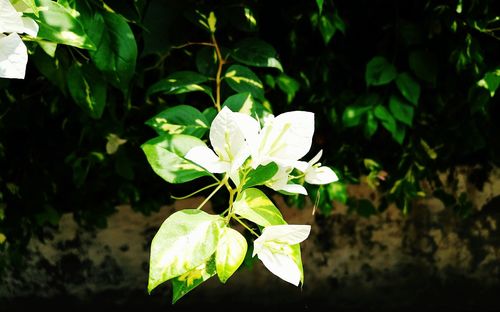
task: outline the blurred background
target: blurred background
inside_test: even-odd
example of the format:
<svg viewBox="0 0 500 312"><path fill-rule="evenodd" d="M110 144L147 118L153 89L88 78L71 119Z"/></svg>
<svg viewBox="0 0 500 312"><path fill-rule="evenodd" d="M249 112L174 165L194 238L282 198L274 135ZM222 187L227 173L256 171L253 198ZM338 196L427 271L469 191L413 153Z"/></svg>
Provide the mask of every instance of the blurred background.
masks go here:
<svg viewBox="0 0 500 312"><path fill-rule="evenodd" d="M30 56L25 80L0 79L0 300L3 311L21 311L34 307L89 309L94 307L179 310L203 307L282 307L303 310L331 307L341 311L359 309L383 310L449 308L456 310L499 310L500 262L500 209L499 132L500 38L500 4L494 0L456 1L339 1L323 0L277 1L65 0L36 0L34 5L54 8L56 22L69 21L75 34L96 45L95 52L79 41L60 41L41 30L37 40L25 40ZM213 12L217 18L216 38L229 67L238 48L252 51L252 42L276 57L283 69L258 66L252 69L264 90L247 90L263 108L276 114L297 109L315 112L316 131L310 155L324 149L322 163L334 169L340 180L325 187L308 187L309 196L285 196L269 193L289 223L312 224L312 234L302 245L305 279L303 288L295 288L272 275L257 261L247 259L241 269L224 285L213 277L172 306L169 283L147 294L150 241L163 221L176 210L197 205L208 193L186 200L173 200L205 185L204 180L172 185L155 174L139 146L159 133L147 121L164 109L184 103L203 111L212 106L203 92L151 92L151 86L178 71L193 71L212 78L217 70L213 47L201 44L212 40L200 24L199 15ZM226 199L215 195L209 209L219 213ZM221 85L222 99L234 93L229 85Z"/></svg>

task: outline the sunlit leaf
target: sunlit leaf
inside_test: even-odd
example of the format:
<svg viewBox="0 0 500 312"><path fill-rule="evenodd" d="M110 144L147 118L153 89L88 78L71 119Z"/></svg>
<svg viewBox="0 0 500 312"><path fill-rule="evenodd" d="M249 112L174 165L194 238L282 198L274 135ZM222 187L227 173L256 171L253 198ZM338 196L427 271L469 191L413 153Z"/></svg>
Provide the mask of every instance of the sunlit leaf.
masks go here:
<svg viewBox="0 0 500 312"><path fill-rule="evenodd" d="M146 124L152 127L160 135L165 133L176 134L185 134L194 136L200 138L206 133L209 128L209 124L206 118L200 111L193 107L188 105L180 105L168 108L147 121Z"/></svg>
<svg viewBox="0 0 500 312"><path fill-rule="evenodd" d="M214 258L213 254L208 260L197 267L177 277L172 279L172 304L176 303L182 297L208 279L216 274L215 256Z"/></svg>
<svg viewBox="0 0 500 312"><path fill-rule="evenodd" d="M218 276L221 282L225 283L237 270L243 262L247 251L247 243L245 238L237 231L229 227L226 227L222 229L219 239L216 251L216 267Z"/></svg>
<svg viewBox="0 0 500 312"><path fill-rule="evenodd" d="M257 224L263 226L286 224L281 213L267 196L261 191L255 188L249 188L240 193L233 206L236 214Z"/></svg>
<svg viewBox="0 0 500 312"><path fill-rule="evenodd" d="M230 56L240 63L250 66L278 68L280 71L284 71L281 64L277 57L277 53L273 47L268 43L256 38L247 38L240 41L235 45L233 50Z"/></svg>
<svg viewBox="0 0 500 312"><path fill-rule="evenodd" d="M192 272L193 269L202 270L199 266L204 264L215 252L219 238L219 233L224 221L219 215L210 215L203 211L194 209L186 209L174 213L165 220L154 237L151 244L148 290L150 292L160 284L175 277L179 277L186 280L186 284L192 284L202 272ZM186 273L190 276L181 276Z"/></svg>
<svg viewBox="0 0 500 312"><path fill-rule="evenodd" d="M195 146L205 146L205 143L196 137L182 134L165 134L161 136L150 140L141 146L146 156L148 161L152 168L157 174L168 182L173 183L182 183L190 181L200 177L209 175L211 174L202 168L185 159L184 155Z"/></svg>
<svg viewBox="0 0 500 312"><path fill-rule="evenodd" d="M253 71L246 67L239 65L233 65L228 68L224 76L225 80L232 89L237 92L242 93L249 92L253 96L258 99L262 99L264 95L263 85L261 81Z"/></svg>

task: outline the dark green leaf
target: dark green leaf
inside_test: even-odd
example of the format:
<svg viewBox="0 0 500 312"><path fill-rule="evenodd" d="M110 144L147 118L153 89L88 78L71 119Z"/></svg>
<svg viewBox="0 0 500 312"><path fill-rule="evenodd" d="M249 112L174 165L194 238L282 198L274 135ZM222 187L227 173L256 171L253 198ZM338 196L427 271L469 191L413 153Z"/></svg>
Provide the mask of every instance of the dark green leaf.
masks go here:
<svg viewBox="0 0 500 312"><path fill-rule="evenodd" d="M212 92L210 88L202 84L203 83L209 80L207 77L196 72L188 71L180 71L174 73L152 85L147 91L147 95L151 95L156 93L173 94L180 94L184 93L200 91L212 96Z"/></svg>
<svg viewBox="0 0 500 312"><path fill-rule="evenodd" d="M394 118L390 112L382 105L377 105L379 106L376 106L373 112L375 116L378 120L379 119L384 127L385 128L393 135L395 134L396 130L396 122Z"/></svg>
<svg viewBox="0 0 500 312"><path fill-rule="evenodd" d="M363 106L355 106L351 105L346 108L343 113L342 119L344 127L351 127L359 125L361 123L361 119L363 115L371 109L371 107Z"/></svg>
<svg viewBox="0 0 500 312"><path fill-rule="evenodd" d="M281 71L283 71L282 65L277 58L277 54L275 50L272 46L265 42L259 39L255 38L248 38L244 39L236 44L231 54L232 58L241 63L249 66L277 68Z"/></svg>
<svg viewBox="0 0 500 312"><path fill-rule="evenodd" d="M368 62L366 67L365 78L367 86L373 85L377 86L387 84L396 78L397 73L396 68L383 57L381 56L376 56Z"/></svg>
<svg viewBox="0 0 500 312"><path fill-rule="evenodd" d="M167 133L174 134L185 134L194 136L200 138L204 135L209 128L209 123L203 114L197 109L188 105L179 105L174 107L168 108L147 121L146 124L152 127L160 135Z"/></svg>
<svg viewBox="0 0 500 312"><path fill-rule="evenodd" d="M262 99L264 96L263 85L261 81L253 71L246 67L238 65L233 65L227 69L224 77L229 86L235 91L241 93L248 92L252 94L255 98Z"/></svg>
<svg viewBox="0 0 500 312"><path fill-rule="evenodd" d="M392 134L393 139L399 143L401 146L403 142L406 134L406 130L405 126L400 123L396 123L396 129Z"/></svg>
<svg viewBox="0 0 500 312"><path fill-rule="evenodd" d="M39 30L37 36L38 39L44 39L51 42L63 44L85 49L96 50L97 44L91 40L80 22L75 17L71 15L71 12L59 3L49 0L36 0L37 7L43 7L46 9L38 11L38 16L35 14L26 14L24 15L29 16L35 20L39 26Z"/></svg>
<svg viewBox="0 0 500 312"><path fill-rule="evenodd" d="M272 178L278 170L278 166L273 162L263 166L262 165L258 166L255 170L253 170L248 174L246 182L242 189L248 188L254 186L263 184Z"/></svg>
<svg viewBox="0 0 500 312"><path fill-rule="evenodd" d="M407 73L402 73L397 76L396 81L397 86L403 96L413 104L417 105L419 100L420 94L420 85Z"/></svg>
<svg viewBox="0 0 500 312"><path fill-rule="evenodd" d="M211 77L215 77L217 70L217 66L218 62L216 50L212 47L204 47L199 49L196 55L196 60L195 58L196 66L197 70L204 75ZM206 81L206 80L199 81L194 83L200 83Z"/></svg>
<svg viewBox="0 0 500 312"><path fill-rule="evenodd" d="M300 85L297 80L294 79L284 74L280 74L277 78L277 83L279 87L283 92L287 94L287 102L290 104L295 96L296 92L300 89Z"/></svg>
<svg viewBox="0 0 500 312"><path fill-rule="evenodd" d="M409 58L409 63L410 67L417 77L434 85L436 84L437 78L438 63L434 54L421 50L417 50L410 53Z"/></svg>
<svg viewBox="0 0 500 312"><path fill-rule="evenodd" d="M331 39L334 35L337 29L334 24L333 21L334 17L332 13L326 13L328 14L321 15L319 18L319 29L325 44L326 46L330 41Z"/></svg>
<svg viewBox="0 0 500 312"><path fill-rule="evenodd" d="M161 136L150 140L141 146L153 170L161 177L168 182L173 183L182 183L190 181L200 177L210 175L207 171L187 160L184 157L191 148L197 146L206 145L199 139L192 136L180 134L175 135L165 134Z"/></svg>
<svg viewBox="0 0 500 312"><path fill-rule="evenodd" d="M217 111L214 107L208 107L210 108L206 108L202 113L205 117L208 123L209 126L209 128L212 123L212 122L215 118L218 112Z"/></svg>
<svg viewBox="0 0 500 312"><path fill-rule="evenodd" d="M367 138L371 138L375 133L378 128L378 122L374 116L373 112L372 111L368 111L366 115L367 118L366 121L364 128L364 134Z"/></svg>
<svg viewBox="0 0 500 312"><path fill-rule="evenodd" d="M478 86L485 88L490 92L490 96L492 97L494 96L496 91L500 84L500 70L496 70L496 71L489 72L485 74L484 78L482 79L478 82Z"/></svg>
<svg viewBox="0 0 500 312"><path fill-rule="evenodd" d="M414 113L414 107L405 103L405 101L404 101L397 96L393 95L392 95L389 100L389 108L394 118L400 121L409 126L412 126L413 119Z"/></svg>
<svg viewBox="0 0 500 312"><path fill-rule="evenodd" d="M107 86L106 82L92 64L85 65L83 66L75 62L68 70L67 75L67 82L70 93L75 102L86 112L93 118L98 119L102 116L106 104L107 90Z"/></svg>
<svg viewBox="0 0 500 312"><path fill-rule="evenodd" d="M130 27L124 18L120 15L109 12L104 12L95 14L88 30L91 38L95 43L97 47L96 51L91 51L90 53L92 60L98 69L106 74L112 84L124 92L128 91L129 83L135 72L137 56L137 44L133 33Z"/></svg>
<svg viewBox="0 0 500 312"><path fill-rule="evenodd" d="M323 7L324 0L316 0L317 5L318 7L318 11L320 15L321 15Z"/></svg>

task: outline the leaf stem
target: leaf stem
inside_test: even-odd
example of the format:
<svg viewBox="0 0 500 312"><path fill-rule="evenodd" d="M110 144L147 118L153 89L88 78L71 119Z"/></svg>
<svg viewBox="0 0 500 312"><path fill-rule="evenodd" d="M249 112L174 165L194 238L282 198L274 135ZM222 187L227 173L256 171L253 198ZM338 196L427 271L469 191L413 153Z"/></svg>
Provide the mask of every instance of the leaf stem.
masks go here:
<svg viewBox="0 0 500 312"><path fill-rule="evenodd" d="M241 224L254 235L257 237L259 237L259 235L249 227L242 221L237 217L233 215L232 217L238 222Z"/></svg>
<svg viewBox="0 0 500 312"><path fill-rule="evenodd" d="M178 197L171 195L172 198L178 200L185 199L190 197L194 195L207 189L215 186L219 184L221 182L218 182L211 184L200 189L189 194L184 196Z"/></svg>
<svg viewBox="0 0 500 312"><path fill-rule="evenodd" d="M222 186L226 184L227 180L227 176L225 176L221 182L219 184L215 190L207 197L205 199L197 208L197 210L201 209L215 194Z"/></svg>

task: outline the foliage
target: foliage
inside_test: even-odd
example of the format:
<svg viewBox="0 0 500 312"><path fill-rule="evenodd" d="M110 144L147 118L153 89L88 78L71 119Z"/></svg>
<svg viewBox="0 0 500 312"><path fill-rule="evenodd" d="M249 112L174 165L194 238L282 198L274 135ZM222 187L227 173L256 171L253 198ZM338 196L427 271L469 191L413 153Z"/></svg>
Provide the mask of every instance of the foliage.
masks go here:
<svg viewBox="0 0 500 312"><path fill-rule="evenodd" d="M180 177L164 167L151 170L149 164L166 157L175 165L186 164L182 156L206 138L217 111L217 104L262 120L271 113L298 110L315 112L314 148L325 151L325 163L333 165L341 180L322 187L304 184L320 212L327 214L336 202L347 203L352 211L365 215L383 210L390 201L407 213L414 198L427 195L421 181L431 182L436 196L443 198L463 216L471 213L465 197L444 193L436 172L460 165L481 165L482 176L499 163L498 125L495 121L498 111L499 65L497 56L500 46L498 4L490 0L468 2L430 1L263 1L229 0L218 2L148 0L130 1L23 0L26 15L39 25L37 36L16 32L30 52L25 80L0 79L0 248L19 252L32 235L42 235L44 227L55 226L63 213L72 212L83 225L102 226L116 204L129 203L140 212L149 213L170 200L170 195L184 193L193 187L202 188L212 178L206 172L191 168ZM374 207L368 202L349 199L346 186L350 183L368 183L383 195L381 207ZM211 257L184 278L187 284L218 274L225 280L231 271ZM268 179L273 168L257 168L246 182L249 190ZM303 203L303 195L286 196L293 205ZM224 238L239 246L231 231L224 229ZM188 292L188 288L177 287L179 294ZM182 134L190 137L186 140L177 140ZM140 148L141 144L148 155L146 159Z"/></svg>

